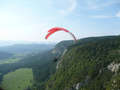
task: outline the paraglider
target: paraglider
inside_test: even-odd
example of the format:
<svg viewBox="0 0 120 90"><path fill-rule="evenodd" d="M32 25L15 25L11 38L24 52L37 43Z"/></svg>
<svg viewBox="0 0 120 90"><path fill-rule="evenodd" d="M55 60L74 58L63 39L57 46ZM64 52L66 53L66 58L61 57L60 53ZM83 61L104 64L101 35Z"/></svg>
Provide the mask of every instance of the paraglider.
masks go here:
<svg viewBox="0 0 120 90"><path fill-rule="evenodd" d="M48 39L51 35L55 33L55 32L62 31L69 33L73 38L75 42L77 41L76 36L75 38L74 34L71 33L71 32L64 28L58 27L53 27L55 28L51 28L48 32L48 33L45 38L46 39Z"/></svg>
<svg viewBox="0 0 120 90"><path fill-rule="evenodd" d="M47 39L53 34L56 32L61 31L63 31L69 34L73 37L73 38L76 43L77 40L73 33L72 33L66 29L61 27L53 27L55 28L50 28L52 29L48 30L48 33L45 38L46 39ZM60 54L57 55L59 56L56 56L53 61L56 62L58 61L60 57L62 58L60 55L59 57ZM65 51L63 52L63 56L67 50L66 48Z"/></svg>

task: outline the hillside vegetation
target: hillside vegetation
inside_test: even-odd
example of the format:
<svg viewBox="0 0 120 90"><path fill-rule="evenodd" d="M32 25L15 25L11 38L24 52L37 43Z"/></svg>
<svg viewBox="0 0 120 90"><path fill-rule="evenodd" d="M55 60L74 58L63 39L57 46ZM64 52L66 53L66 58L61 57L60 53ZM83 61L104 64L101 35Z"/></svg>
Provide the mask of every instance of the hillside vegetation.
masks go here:
<svg viewBox="0 0 120 90"><path fill-rule="evenodd" d="M119 90L120 88L120 67L119 69L120 63L120 36L111 36L107 37L96 37L88 38L80 40L75 44L69 47L67 52L65 54L61 59L62 62L59 65L59 67L55 74L51 76L46 85L46 90Z"/></svg>

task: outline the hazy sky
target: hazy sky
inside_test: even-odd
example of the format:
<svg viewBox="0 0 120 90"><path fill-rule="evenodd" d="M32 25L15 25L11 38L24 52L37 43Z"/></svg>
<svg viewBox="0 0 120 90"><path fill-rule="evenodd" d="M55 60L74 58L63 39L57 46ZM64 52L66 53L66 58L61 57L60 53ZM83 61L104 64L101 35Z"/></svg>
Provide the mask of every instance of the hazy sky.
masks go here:
<svg viewBox="0 0 120 90"><path fill-rule="evenodd" d="M55 26L64 27L68 29L75 34L77 38L89 37L92 36L111 35L119 35L120 33L120 0L0 0L0 40L14 40L35 41L39 42L42 41L46 41L44 38L47 33L48 29ZM69 35L63 32L57 32L56 34L50 37L48 41L58 41L62 40L73 39Z"/></svg>

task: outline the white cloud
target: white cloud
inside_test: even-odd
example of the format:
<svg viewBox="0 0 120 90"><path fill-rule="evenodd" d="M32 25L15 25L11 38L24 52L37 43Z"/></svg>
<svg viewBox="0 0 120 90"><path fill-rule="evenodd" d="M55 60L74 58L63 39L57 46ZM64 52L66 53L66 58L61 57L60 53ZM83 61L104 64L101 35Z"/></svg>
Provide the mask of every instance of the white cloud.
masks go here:
<svg viewBox="0 0 120 90"><path fill-rule="evenodd" d="M113 16L101 15L97 15L93 16L90 17L94 18L101 19L107 19L115 17Z"/></svg>
<svg viewBox="0 0 120 90"><path fill-rule="evenodd" d="M120 11L119 11L114 15L109 16L111 15L97 15L91 16L92 18L101 19L105 19L116 18L120 18Z"/></svg>
<svg viewBox="0 0 120 90"><path fill-rule="evenodd" d="M120 19L120 10L118 13L117 11L116 17L119 17Z"/></svg>
<svg viewBox="0 0 120 90"><path fill-rule="evenodd" d="M77 5L77 0L69 0L69 3L68 8L64 8L66 9L59 10L59 13L63 15L66 15L72 12L76 9Z"/></svg>
<svg viewBox="0 0 120 90"><path fill-rule="evenodd" d="M107 1L101 0L85 0L84 2L86 3L86 7L89 9L96 9L94 10L105 9L103 8L108 7L116 4L120 4L120 1L118 0L105 0Z"/></svg>

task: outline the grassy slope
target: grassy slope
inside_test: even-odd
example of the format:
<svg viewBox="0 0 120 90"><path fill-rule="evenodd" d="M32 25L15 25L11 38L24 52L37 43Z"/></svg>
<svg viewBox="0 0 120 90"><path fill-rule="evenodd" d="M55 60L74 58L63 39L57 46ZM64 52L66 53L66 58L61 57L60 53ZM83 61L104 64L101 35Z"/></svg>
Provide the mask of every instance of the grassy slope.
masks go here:
<svg viewBox="0 0 120 90"><path fill-rule="evenodd" d="M9 74L4 75L3 81L1 86L6 90L24 90L24 89L29 87L27 86L32 86L33 76L32 69L24 68L20 69L19 69L13 72L7 73Z"/></svg>

